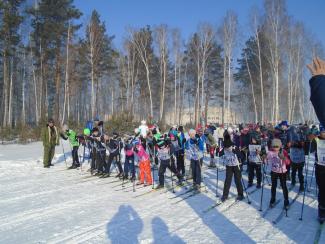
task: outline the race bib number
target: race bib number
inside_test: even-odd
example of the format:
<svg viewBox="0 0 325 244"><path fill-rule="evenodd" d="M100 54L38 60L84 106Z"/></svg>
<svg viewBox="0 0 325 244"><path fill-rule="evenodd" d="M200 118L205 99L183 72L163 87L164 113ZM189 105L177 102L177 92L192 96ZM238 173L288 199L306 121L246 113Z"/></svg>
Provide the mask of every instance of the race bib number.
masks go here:
<svg viewBox="0 0 325 244"><path fill-rule="evenodd" d="M235 166L239 165L239 162L235 154L232 152L225 151L224 154L223 158L224 162L227 166Z"/></svg>
<svg viewBox="0 0 325 244"><path fill-rule="evenodd" d="M273 155L269 155L267 159L268 160L268 164L270 164L272 169L272 171L277 172L282 172L282 164L281 159L275 154L271 154Z"/></svg>
<svg viewBox="0 0 325 244"><path fill-rule="evenodd" d="M252 162L258 163L256 162L261 162L261 159L258 153L257 154L257 150L259 153L261 150L261 145L249 145L249 161Z"/></svg>
<svg viewBox="0 0 325 244"><path fill-rule="evenodd" d="M167 148L161 148L163 149L159 149L158 152L158 158L161 160L168 160L170 157L169 153L169 149Z"/></svg>

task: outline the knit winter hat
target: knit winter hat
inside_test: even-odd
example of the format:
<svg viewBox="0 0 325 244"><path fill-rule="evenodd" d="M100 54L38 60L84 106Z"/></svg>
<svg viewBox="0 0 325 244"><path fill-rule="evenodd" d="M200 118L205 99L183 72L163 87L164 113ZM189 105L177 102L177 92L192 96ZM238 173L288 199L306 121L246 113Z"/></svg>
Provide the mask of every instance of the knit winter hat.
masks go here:
<svg viewBox="0 0 325 244"><path fill-rule="evenodd" d="M282 147L282 143L280 139L273 139L272 142L272 147L277 147L281 148Z"/></svg>

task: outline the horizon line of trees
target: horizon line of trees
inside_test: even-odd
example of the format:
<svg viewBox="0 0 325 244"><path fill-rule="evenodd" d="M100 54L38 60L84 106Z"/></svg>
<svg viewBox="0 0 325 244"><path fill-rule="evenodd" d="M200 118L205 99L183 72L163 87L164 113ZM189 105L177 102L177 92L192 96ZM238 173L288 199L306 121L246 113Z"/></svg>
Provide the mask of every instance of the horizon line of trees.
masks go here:
<svg viewBox="0 0 325 244"><path fill-rule="evenodd" d="M186 108L193 108L194 114L192 123L196 124L208 117L210 106L222 107L221 123L229 122L226 115L227 111L235 111L244 122L274 122L284 119L290 122L301 122L315 118L309 99L306 65L313 57L323 55L323 45L313 37L304 24L287 15L286 0L265 0L262 10L254 6L249 15L249 36L245 40L241 32L236 12L229 10L217 27L210 23L200 23L196 31L186 41L182 37L181 31L163 24L153 27L148 25L140 28L128 27L121 48L117 49L114 45L114 37L95 9L86 23L80 23L81 11L75 7L72 0L36 0L32 2L27 0L2 0L0 6L0 127L15 127L19 125L37 125L49 117L57 119L61 124L69 122L82 123L95 117L106 119L113 116L122 117L129 121L149 118L164 124L167 116L172 115L174 123L183 124L181 113Z"/></svg>

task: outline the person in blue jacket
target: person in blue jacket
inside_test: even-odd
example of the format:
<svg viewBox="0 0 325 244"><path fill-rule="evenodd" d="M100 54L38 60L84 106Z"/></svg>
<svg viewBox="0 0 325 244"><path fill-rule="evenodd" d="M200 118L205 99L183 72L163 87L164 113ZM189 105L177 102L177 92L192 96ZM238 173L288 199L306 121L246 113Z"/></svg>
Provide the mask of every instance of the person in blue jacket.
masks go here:
<svg viewBox="0 0 325 244"><path fill-rule="evenodd" d="M196 191L200 189L201 181L201 167L202 169L201 159L203 158L204 144L204 143L200 137L193 128L189 132L189 134L190 138L186 141L185 145L185 149L190 158L192 172L193 182L193 187Z"/></svg>
<svg viewBox="0 0 325 244"><path fill-rule="evenodd" d="M325 61L318 58L314 58L312 64L307 65L313 77L309 80L311 91L311 95L310 99L313 105L316 114L322 126L320 126L321 135L317 139L314 147L317 148L317 160L315 170L316 181L319 189L318 194L318 219L321 224L325 221L325 156L323 157L325 150L325 130L323 126L325 125Z"/></svg>

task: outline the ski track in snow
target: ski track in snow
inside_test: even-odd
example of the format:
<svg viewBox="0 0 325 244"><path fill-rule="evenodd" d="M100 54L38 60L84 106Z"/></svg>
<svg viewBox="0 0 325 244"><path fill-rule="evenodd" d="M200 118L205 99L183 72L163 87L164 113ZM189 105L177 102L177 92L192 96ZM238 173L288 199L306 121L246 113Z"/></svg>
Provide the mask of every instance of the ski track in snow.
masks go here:
<svg viewBox="0 0 325 244"><path fill-rule="evenodd" d="M315 185L306 195L303 221L299 220L303 197L302 193L288 211L288 217L284 217L276 225L271 222L281 213L283 205L283 197L281 189L277 188L277 199L281 199L280 203L263 218L261 216L268 206L270 195L270 187L265 183L263 203L263 211L259 212L260 204L260 189L250 195L251 205L245 200L237 203L228 209L237 193L234 183L230 189L229 200L206 213L203 211L219 200L215 197L216 191L216 169L204 169L203 180L206 186L202 188L202 193L176 203L192 193L169 199L186 190L178 187L173 194L171 190L154 192L138 197L134 196L150 191L151 187L138 188L133 193L130 181L124 184L126 189L131 191L126 193L120 182L111 182L116 181L115 177L100 179L96 177L88 177L88 163L84 164L83 171L77 170L66 170L64 159L61 146L56 148L56 154L54 159L55 167L48 169L42 168L42 143L34 143L26 145L5 145L0 147L0 243L161 243L312 243L317 229L317 202L315 198ZM220 171L219 175L218 194L222 194L225 171ZM294 199L299 185L289 193L290 200ZM71 154L67 153L67 164L71 164ZM63 141L65 152L69 151L69 145ZM319 243L325 243L325 236L323 232ZM247 186L247 175L243 174L244 181ZM171 185L170 178L166 177L167 185ZM255 188L248 188L249 192Z"/></svg>

